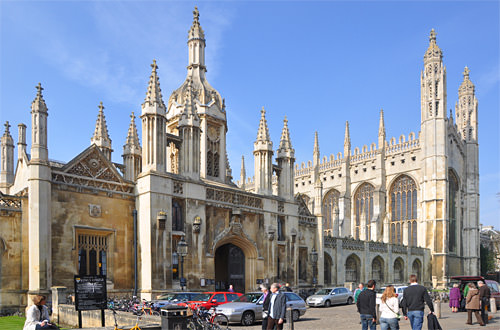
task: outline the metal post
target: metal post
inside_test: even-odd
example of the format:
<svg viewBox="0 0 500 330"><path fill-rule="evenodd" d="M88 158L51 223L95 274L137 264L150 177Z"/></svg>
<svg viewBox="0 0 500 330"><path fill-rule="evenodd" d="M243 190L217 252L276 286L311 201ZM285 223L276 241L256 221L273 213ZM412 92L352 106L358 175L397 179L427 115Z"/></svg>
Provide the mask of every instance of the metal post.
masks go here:
<svg viewBox="0 0 500 330"><path fill-rule="evenodd" d="M80 311L78 311L78 320L79 328L82 328L82 312Z"/></svg>
<svg viewBox="0 0 500 330"><path fill-rule="evenodd" d="M181 288L182 292L184 289L184 283L183 270L184 256L181 256L181 276L180 280Z"/></svg>
<svg viewBox="0 0 500 330"><path fill-rule="evenodd" d="M133 295L137 297L138 285L138 258L137 237L137 210L133 209L133 237L134 257L134 291Z"/></svg>
<svg viewBox="0 0 500 330"><path fill-rule="evenodd" d="M102 327L105 327L105 311L103 308L101 311L101 321Z"/></svg>

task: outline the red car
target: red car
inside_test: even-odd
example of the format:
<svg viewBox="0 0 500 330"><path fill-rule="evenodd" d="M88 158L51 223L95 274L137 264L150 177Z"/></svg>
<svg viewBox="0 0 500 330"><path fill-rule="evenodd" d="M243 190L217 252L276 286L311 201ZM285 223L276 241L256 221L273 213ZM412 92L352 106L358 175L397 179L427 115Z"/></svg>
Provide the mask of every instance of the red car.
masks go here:
<svg viewBox="0 0 500 330"><path fill-rule="evenodd" d="M216 306L231 302L243 294L239 293L231 292L207 292L205 293L201 293L194 297L191 300L184 303L180 303L177 305L184 306L188 306L193 309L199 308L200 306L208 310L212 307L216 307Z"/></svg>
<svg viewBox="0 0 500 330"><path fill-rule="evenodd" d="M495 298L497 308L500 308L500 285L498 282L491 280L485 280L484 277L480 276L453 276L450 278L454 281L456 281L460 282L459 285L460 290L463 292L463 289L467 283L471 282L475 284L477 288L477 281L481 280L482 281L490 288L490 293L492 298Z"/></svg>

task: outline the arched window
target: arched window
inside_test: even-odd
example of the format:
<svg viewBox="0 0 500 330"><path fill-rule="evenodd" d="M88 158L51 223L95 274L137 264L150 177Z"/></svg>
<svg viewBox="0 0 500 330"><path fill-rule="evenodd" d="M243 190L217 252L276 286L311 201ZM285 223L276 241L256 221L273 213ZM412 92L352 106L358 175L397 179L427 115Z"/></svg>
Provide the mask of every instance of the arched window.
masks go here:
<svg viewBox="0 0 500 330"><path fill-rule="evenodd" d="M207 157L206 155L207 162L206 167L207 165L207 176L218 177L219 175L220 167L219 165L220 145L219 128L214 126L208 126L207 143Z"/></svg>
<svg viewBox="0 0 500 330"><path fill-rule="evenodd" d="M366 234L364 239L371 240L371 235L370 226L371 220L373 216L373 197L374 187L368 183L363 183L358 189L356 193L354 198L355 206L355 216L354 237L360 240L361 236L362 229L364 229ZM365 228L361 228L364 224Z"/></svg>
<svg viewBox="0 0 500 330"><path fill-rule="evenodd" d="M408 226L408 244L411 246L417 246L417 187L413 179L406 175L402 175L392 185L390 192L391 221L390 228L390 241L394 244L403 244L404 238L403 227L406 222Z"/></svg>
<svg viewBox="0 0 500 330"><path fill-rule="evenodd" d="M182 231L184 230L183 225L183 215L182 208L179 202L174 200L173 202L172 200L172 231Z"/></svg>
<svg viewBox="0 0 500 330"><path fill-rule="evenodd" d="M449 171L448 190L448 203L449 231L449 244L448 244L450 252L456 252L457 244L457 220L458 194L459 188L458 184L458 180L452 170Z"/></svg>
<svg viewBox="0 0 500 330"><path fill-rule="evenodd" d="M421 282L421 263L419 259L415 259L412 265L412 274L416 275L419 282L420 280Z"/></svg>
<svg viewBox="0 0 500 330"><path fill-rule="evenodd" d="M360 263L359 260L355 255L350 255L346 260L345 268L346 270L345 281L348 282L353 282L358 283L359 281L359 273L360 275L359 266Z"/></svg>
<svg viewBox="0 0 500 330"><path fill-rule="evenodd" d="M326 233L332 235L333 233L333 228L335 217L339 216L338 215L338 203L340 194L337 190L331 189L325 196L323 200L322 210L323 216L323 228Z"/></svg>
<svg viewBox="0 0 500 330"><path fill-rule="evenodd" d="M378 283L383 283L384 281L384 273L383 260L378 256L372 260L372 279L373 279Z"/></svg>
<svg viewBox="0 0 500 330"><path fill-rule="evenodd" d="M394 282L397 283L403 283L404 279L404 264L401 258L397 258L394 263Z"/></svg>
<svg viewBox="0 0 500 330"><path fill-rule="evenodd" d="M328 285L332 283L332 266L333 264L332 259L329 254L325 252L324 255L324 281L325 285Z"/></svg>

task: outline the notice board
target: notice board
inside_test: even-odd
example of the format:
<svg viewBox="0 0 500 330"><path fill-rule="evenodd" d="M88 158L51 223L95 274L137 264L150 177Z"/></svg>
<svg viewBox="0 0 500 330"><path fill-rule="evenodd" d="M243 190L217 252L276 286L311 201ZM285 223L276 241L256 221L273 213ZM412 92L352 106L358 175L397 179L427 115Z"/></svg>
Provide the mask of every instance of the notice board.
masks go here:
<svg viewBox="0 0 500 330"><path fill-rule="evenodd" d="M90 310L102 310L107 308L106 275L93 275L81 276L75 275L74 279L75 297L75 310L79 311Z"/></svg>

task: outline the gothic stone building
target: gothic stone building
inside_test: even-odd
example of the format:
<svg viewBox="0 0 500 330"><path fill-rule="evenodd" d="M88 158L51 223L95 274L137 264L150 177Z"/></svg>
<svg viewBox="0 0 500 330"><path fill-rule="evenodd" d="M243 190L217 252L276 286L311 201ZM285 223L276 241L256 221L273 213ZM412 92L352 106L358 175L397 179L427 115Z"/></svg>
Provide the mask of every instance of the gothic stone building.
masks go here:
<svg viewBox="0 0 500 330"><path fill-rule="evenodd" d="M74 274L106 274L110 295L130 295L135 285L134 275L138 275L137 288L141 298L151 299L161 292L179 288L179 268L181 260L175 247L182 238L189 247L184 261L184 271L189 290L226 289L230 282L240 291L255 289L259 282L285 281L298 288L314 285L346 285L374 278L382 283L405 282L411 273L418 273L424 283L436 285L446 283L448 274L478 273L478 177L477 102L467 68L456 108L456 123L446 115L446 73L433 31L425 57L422 78L422 133L386 141L383 117L381 112L378 145L351 150L347 125L344 152L321 160L316 136L313 162L297 167L285 118L279 146L275 154L263 108L254 147L254 179L246 179L243 159L240 182L233 183L226 152L227 121L225 99L205 79L205 38L196 9L188 36L188 70L186 79L164 104L157 69L154 62L141 114L142 146L132 114L121 164L111 162L112 142L108 134L103 105L99 105L96 127L89 147L67 163L50 160L47 140L48 110L40 84L31 107L31 148L28 154L25 124L18 124L17 164L14 168L14 143L7 123L1 142L0 209L0 310L24 307L33 293L49 293L53 286L63 286L72 291ZM135 236L137 244L137 274L135 268Z"/></svg>

